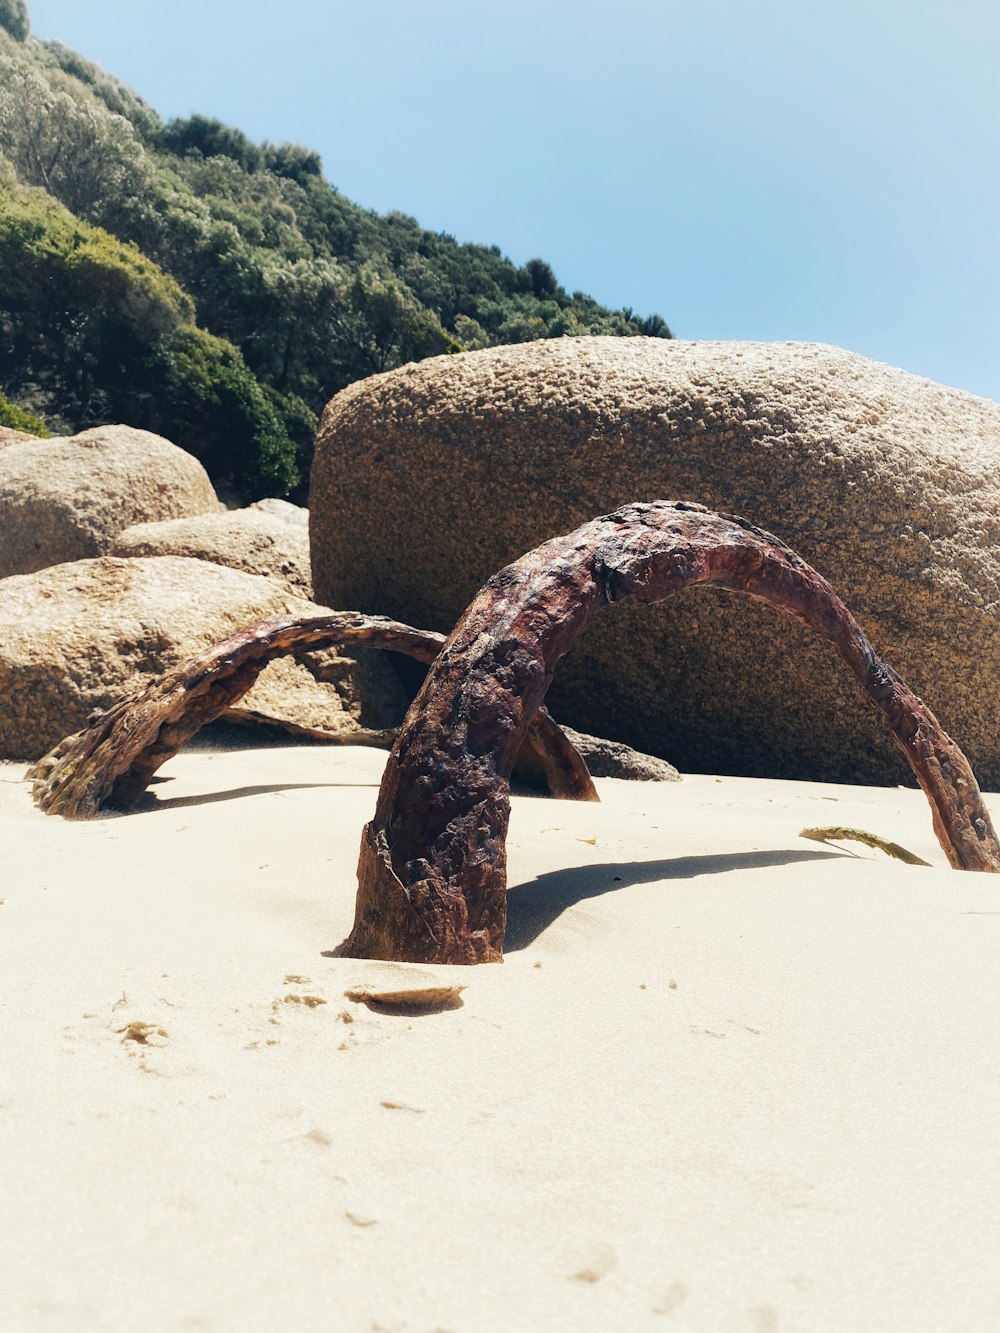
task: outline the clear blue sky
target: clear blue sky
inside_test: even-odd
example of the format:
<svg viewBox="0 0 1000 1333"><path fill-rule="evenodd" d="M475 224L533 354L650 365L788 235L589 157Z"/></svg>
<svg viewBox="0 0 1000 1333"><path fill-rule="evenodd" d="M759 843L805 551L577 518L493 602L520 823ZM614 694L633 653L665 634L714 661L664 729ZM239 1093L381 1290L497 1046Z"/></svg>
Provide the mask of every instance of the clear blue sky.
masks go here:
<svg viewBox="0 0 1000 1333"><path fill-rule="evenodd" d="M606 304L662 314L681 338L814 339L837 344L1000 401L1000 6L979 0L540 0L160 0L28 0L35 35L60 39L126 80L165 117L200 112L236 125L256 140L301 142L322 152L327 177L347 196L378 211L398 209L458 238L497 244L518 263L538 254L551 263L564 287L585 290Z"/></svg>

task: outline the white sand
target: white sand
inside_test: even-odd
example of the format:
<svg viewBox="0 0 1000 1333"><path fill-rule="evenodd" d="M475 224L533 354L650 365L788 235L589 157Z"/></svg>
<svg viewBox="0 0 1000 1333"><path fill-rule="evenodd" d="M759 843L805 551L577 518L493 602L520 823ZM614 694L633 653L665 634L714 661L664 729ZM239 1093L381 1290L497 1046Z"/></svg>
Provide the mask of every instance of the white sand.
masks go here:
<svg viewBox="0 0 1000 1333"><path fill-rule="evenodd" d="M601 781L602 806L516 798L510 840L511 920L506 964L461 971L463 1007L421 1016L379 1013L344 998L344 989L388 976L393 967L327 957L351 926L359 829L372 812L383 756L374 750L293 748L184 753L169 764L142 813L74 825L34 811L17 765L1 767L0 1018L0 1330L371 1330L376 1331L647 1330L941 1333L1000 1328L1000 878L947 870L919 792L696 777L676 786ZM833 850L797 838L803 824L858 824L924 855L936 869L911 868L864 848Z"/></svg>

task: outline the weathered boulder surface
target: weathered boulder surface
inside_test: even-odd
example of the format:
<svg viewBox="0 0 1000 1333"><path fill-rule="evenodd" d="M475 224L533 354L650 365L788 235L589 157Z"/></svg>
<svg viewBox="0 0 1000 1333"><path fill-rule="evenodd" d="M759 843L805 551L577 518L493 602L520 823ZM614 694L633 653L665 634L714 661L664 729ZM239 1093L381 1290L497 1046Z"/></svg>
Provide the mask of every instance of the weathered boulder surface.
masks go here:
<svg viewBox="0 0 1000 1333"><path fill-rule="evenodd" d="M681 775L674 765L660 758L639 751L619 742L580 733L568 727L562 728L570 741L583 756L592 777L623 779L637 781L681 781Z"/></svg>
<svg viewBox="0 0 1000 1333"><path fill-rule="evenodd" d="M127 559L105 557L60 564L38 572L0 579L0 757L33 760L43 755L63 737L81 729L93 709L105 709L125 691L160 674L195 652L205 650L234 632L267 618L320 613L323 609L291 594L283 583L194 558L163 556ZM376 729L400 724L406 701L385 655L363 650L342 653L331 650L306 654L300 662L285 660L270 664L237 710L241 716L342 733L356 730L359 724Z"/></svg>
<svg viewBox="0 0 1000 1333"><path fill-rule="evenodd" d="M120 424L94 428L72 437L16 441L0 449L0 576L33 572L52 565L107 553L119 532L134 524L219 511L220 504L206 472L194 457L157 435Z"/></svg>
<svg viewBox="0 0 1000 1333"><path fill-rule="evenodd" d="M308 529L309 517L308 509L283 499L268 497L252 503L248 508L254 511L260 511L281 519L287 523Z"/></svg>
<svg viewBox="0 0 1000 1333"><path fill-rule="evenodd" d="M1000 406L835 348L813 344L689 343L649 339L583 338L530 343L429 360L351 385L329 403L320 428L309 495L316 598L448 631L485 578L541 541L633 500L685 499L739 515L780 537L829 579L883 654L935 711L966 752L986 788L1000 788L1000 441ZM829 650L789 618L737 595L694 589L660 608L612 607L601 615L557 672L548 702L559 720L666 757L685 770L893 784L911 779L885 728Z"/></svg>
<svg viewBox="0 0 1000 1333"><path fill-rule="evenodd" d="M0 449L11 444L37 440L39 437L31 435L30 433L21 431L11 427L0 426Z"/></svg>
<svg viewBox="0 0 1000 1333"><path fill-rule="evenodd" d="M312 597L308 533L306 526L292 524L270 513L248 508L151 523L137 524L120 533L112 545L110 553L122 557L165 555L187 556L211 561L221 565L283 580L298 596Z"/></svg>

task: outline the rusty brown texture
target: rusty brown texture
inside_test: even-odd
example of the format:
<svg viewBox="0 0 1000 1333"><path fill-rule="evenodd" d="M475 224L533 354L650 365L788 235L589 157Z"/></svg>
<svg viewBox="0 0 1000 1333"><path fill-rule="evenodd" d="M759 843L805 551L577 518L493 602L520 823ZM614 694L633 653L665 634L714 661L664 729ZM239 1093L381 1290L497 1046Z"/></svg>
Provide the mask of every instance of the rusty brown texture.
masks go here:
<svg viewBox="0 0 1000 1333"><path fill-rule="evenodd" d="M400 652L430 664L445 641L444 636L376 616L339 612L326 615L263 622L235 635L205 653L194 656L145 687L130 694L91 721L87 729L66 738L28 771L35 803L45 812L71 818L95 817L102 808L129 809L137 803L158 769L202 727L232 707L250 688L269 661L284 654L349 643ZM543 708L532 721L530 738L526 743L526 759L534 775L540 771L552 795L566 799L598 800L585 760ZM360 729L341 738L350 743L385 744L389 735ZM323 733L309 732L316 739Z"/></svg>
<svg viewBox="0 0 1000 1333"><path fill-rule="evenodd" d="M474 599L433 665L389 756L375 814L361 838L355 925L340 951L355 957L467 964L502 960L506 905L506 838L509 815L509 779L515 757L561 659L603 605L629 598L653 604L699 584L743 593L784 610L828 640L885 718L931 804L934 830L953 868L1000 872L1000 846L969 763L926 706L880 657L828 582L779 540L741 518L714 513L697 504L662 502L629 505L543 544L496 574Z"/></svg>

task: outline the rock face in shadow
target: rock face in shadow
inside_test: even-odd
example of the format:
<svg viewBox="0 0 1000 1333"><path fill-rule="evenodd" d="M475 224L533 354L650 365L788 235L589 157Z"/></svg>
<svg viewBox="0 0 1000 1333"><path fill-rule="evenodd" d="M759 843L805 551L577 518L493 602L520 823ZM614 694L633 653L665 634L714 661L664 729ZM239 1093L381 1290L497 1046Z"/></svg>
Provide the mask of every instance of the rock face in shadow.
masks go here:
<svg viewBox="0 0 1000 1333"><path fill-rule="evenodd" d="M95 428L72 437L13 441L0 450L0 576L29 573L57 564L108 553L117 534L133 524L218 512L221 506L205 470L194 457L157 435L118 424Z"/></svg>
<svg viewBox="0 0 1000 1333"><path fill-rule="evenodd" d="M111 554L128 557L163 555L188 556L284 581L293 593L309 598L312 592L307 526L289 522L270 513L250 508L132 526L120 534L112 544Z"/></svg>
<svg viewBox="0 0 1000 1333"><path fill-rule="evenodd" d="M674 765L660 758L636 750L619 742L580 733L572 729L563 727L564 733L583 756L592 777L613 778L635 781L681 781L681 775Z"/></svg>
<svg viewBox="0 0 1000 1333"><path fill-rule="evenodd" d="M649 339L559 339L430 360L352 385L328 404L317 443L310 497L313 574L317 600L397 617L448 632L485 578L544 539L633 500L684 499L743 516L786 541L831 581L882 654L926 700L966 752L985 788L1000 788L1000 734L995 715L1000 686L1000 406L832 347L809 344L688 343ZM664 608L609 607L556 672L548 703L562 721L668 758L682 769L877 783L909 782L909 772L879 720L826 648L787 617L737 595L694 589Z"/></svg>
<svg viewBox="0 0 1000 1333"><path fill-rule="evenodd" d="M207 649L235 631L265 619L318 613L323 609L291 594L283 583L191 558L165 556L125 559L106 557L61 564L36 573L0 579L0 757L35 760L64 737L82 728L93 709L105 709L129 689L160 674L193 653ZM243 717L341 733L355 732L359 724L375 728L400 724L406 702L385 654L360 649L350 654L333 650L306 654L300 663L286 658L267 667L238 710Z"/></svg>

